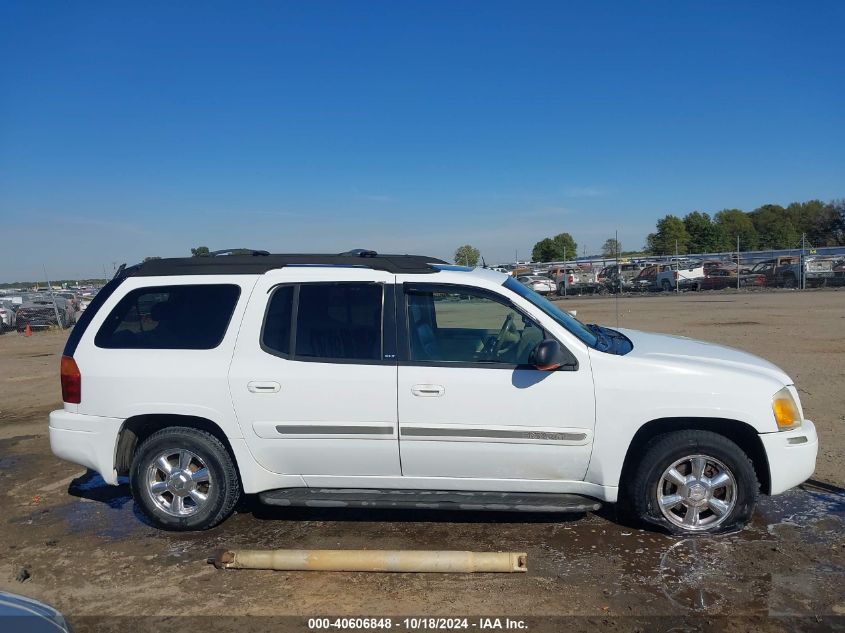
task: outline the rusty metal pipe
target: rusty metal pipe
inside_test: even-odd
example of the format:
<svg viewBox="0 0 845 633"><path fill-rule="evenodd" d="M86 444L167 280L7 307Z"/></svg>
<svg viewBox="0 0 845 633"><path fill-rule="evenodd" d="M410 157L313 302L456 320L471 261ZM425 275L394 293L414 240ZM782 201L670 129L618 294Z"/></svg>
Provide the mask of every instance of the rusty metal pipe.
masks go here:
<svg viewBox="0 0 845 633"><path fill-rule="evenodd" d="M336 571L458 573L491 572L507 573L527 571L527 553L503 552L377 550L229 550L221 552L208 560L220 569L255 569L297 571Z"/></svg>

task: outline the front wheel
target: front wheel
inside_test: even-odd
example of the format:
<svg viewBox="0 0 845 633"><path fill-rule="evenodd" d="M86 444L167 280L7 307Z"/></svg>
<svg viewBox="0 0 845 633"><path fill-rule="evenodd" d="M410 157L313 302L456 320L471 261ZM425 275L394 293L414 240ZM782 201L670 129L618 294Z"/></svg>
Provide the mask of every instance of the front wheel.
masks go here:
<svg viewBox="0 0 845 633"><path fill-rule="evenodd" d="M750 518L756 503L759 487L753 465L746 454L735 443L723 436L709 431L688 430L665 434L654 439L635 469L633 478L627 489L630 504L640 521L661 525L676 534L710 533L742 527Z"/></svg>
<svg viewBox="0 0 845 633"><path fill-rule="evenodd" d="M141 444L135 454L130 471L130 486L134 500L152 522L162 529L182 531L208 529L220 523L231 514L240 495L239 477L234 463L225 446L215 437L207 432L185 427L169 427L154 433Z"/></svg>

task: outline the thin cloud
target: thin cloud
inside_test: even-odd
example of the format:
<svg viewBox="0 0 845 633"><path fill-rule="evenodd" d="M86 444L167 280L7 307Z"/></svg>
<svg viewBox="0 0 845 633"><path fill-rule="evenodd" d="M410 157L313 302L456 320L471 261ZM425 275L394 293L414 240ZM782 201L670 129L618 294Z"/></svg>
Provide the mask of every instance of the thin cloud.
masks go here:
<svg viewBox="0 0 845 633"><path fill-rule="evenodd" d="M604 188L592 186L574 186L572 187L567 187L564 191L564 196L572 198L589 198L602 197L608 195L608 191Z"/></svg>

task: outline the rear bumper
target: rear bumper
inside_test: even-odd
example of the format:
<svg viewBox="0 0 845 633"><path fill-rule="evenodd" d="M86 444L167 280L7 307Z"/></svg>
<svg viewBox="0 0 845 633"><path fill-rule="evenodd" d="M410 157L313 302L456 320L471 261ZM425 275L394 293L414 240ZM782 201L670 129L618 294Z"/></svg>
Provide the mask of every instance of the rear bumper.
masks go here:
<svg viewBox="0 0 845 633"><path fill-rule="evenodd" d="M100 474L107 484L117 485L117 474L114 467L116 444L120 429L123 423L123 419L77 414L62 410L57 410L50 413L49 420L49 432L51 451L59 458L94 470Z"/></svg>
<svg viewBox="0 0 845 633"><path fill-rule="evenodd" d="M804 420L800 428L790 431L759 434L766 453L770 471L771 487L770 494L778 494L798 485L810 478L815 469L818 449L818 439L814 424L808 420Z"/></svg>

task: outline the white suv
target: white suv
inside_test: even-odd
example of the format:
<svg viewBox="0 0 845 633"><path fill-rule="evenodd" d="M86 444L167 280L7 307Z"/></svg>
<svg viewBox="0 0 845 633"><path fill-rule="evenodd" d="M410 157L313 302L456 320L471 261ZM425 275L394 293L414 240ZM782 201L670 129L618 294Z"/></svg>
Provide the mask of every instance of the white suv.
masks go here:
<svg viewBox="0 0 845 633"><path fill-rule="evenodd" d="M254 254L154 260L122 270L93 300L70 335L60 366L64 407L50 414L50 442L55 455L98 471L109 485L127 473L136 504L161 528L183 530L207 529L226 519L243 493L257 494L264 503L288 506L346 506L583 512L617 500L635 518L679 533L716 531L743 525L752 513L759 490L775 495L806 480L813 473L818 446L814 425L804 417L793 381L780 369L750 354L694 340L583 324L506 274L447 265L432 258L353 251L339 255L271 255L256 250Z"/></svg>

